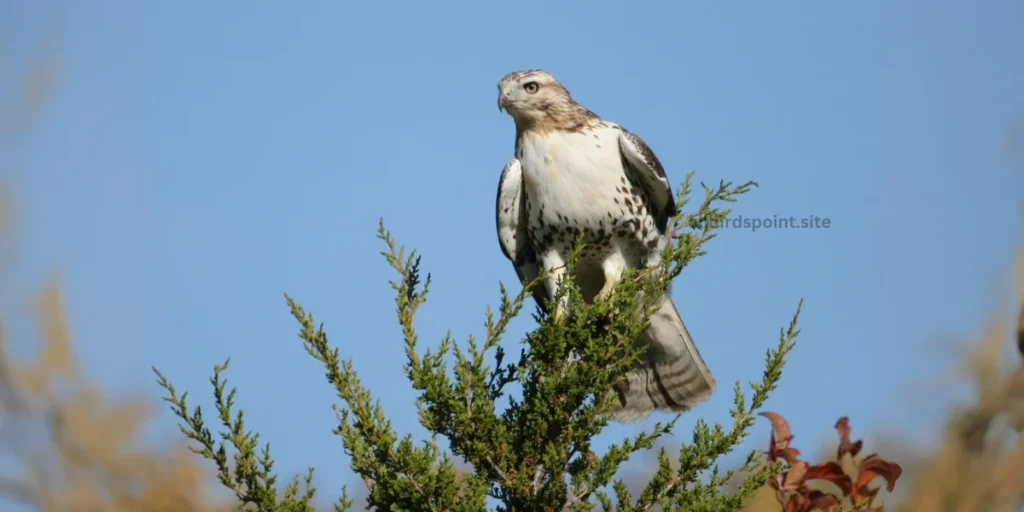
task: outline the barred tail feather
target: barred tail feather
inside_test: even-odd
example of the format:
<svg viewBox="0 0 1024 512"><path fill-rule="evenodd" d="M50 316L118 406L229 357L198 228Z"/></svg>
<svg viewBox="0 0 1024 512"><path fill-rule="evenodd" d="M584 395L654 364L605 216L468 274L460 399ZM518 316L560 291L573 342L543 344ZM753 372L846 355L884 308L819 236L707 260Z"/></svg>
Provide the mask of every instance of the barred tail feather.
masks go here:
<svg viewBox="0 0 1024 512"><path fill-rule="evenodd" d="M709 398L715 388L715 381L688 332L670 296L667 292L661 299L658 310L650 319L650 325L637 342L647 344L649 348L635 369L628 373L623 381L615 385L610 391L617 395L609 415L611 421L628 422L644 419L655 410L682 412L690 409Z"/></svg>

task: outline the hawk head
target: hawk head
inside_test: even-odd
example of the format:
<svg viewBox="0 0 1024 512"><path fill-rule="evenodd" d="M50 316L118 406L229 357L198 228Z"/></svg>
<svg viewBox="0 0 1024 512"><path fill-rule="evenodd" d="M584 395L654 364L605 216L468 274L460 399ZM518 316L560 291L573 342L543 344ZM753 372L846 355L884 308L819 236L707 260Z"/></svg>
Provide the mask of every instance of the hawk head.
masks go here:
<svg viewBox="0 0 1024 512"><path fill-rule="evenodd" d="M528 70L526 71L515 71L504 76L498 83L499 94L498 103L499 111L504 110L520 124L526 125L549 124L559 125L575 122L581 114L591 114L573 100L569 92L553 75L543 70Z"/></svg>

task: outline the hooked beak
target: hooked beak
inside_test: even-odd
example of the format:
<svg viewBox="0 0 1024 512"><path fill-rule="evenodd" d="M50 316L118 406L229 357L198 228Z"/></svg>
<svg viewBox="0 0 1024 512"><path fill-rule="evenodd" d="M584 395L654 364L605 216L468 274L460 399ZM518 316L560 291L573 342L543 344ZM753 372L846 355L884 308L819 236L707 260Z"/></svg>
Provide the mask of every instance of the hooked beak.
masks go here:
<svg viewBox="0 0 1024 512"><path fill-rule="evenodd" d="M499 96L498 104L499 112L503 111L507 108L510 102L508 96L502 92Z"/></svg>

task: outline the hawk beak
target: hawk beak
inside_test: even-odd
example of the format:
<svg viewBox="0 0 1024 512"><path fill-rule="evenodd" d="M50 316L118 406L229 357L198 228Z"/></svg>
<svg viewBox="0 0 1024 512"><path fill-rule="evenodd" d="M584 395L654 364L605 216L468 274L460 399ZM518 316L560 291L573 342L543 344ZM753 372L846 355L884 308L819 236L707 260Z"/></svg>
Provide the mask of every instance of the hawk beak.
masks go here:
<svg viewBox="0 0 1024 512"><path fill-rule="evenodd" d="M508 97L504 94L500 94L499 97L498 104L499 112L500 112L506 109L509 103L509 101Z"/></svg>

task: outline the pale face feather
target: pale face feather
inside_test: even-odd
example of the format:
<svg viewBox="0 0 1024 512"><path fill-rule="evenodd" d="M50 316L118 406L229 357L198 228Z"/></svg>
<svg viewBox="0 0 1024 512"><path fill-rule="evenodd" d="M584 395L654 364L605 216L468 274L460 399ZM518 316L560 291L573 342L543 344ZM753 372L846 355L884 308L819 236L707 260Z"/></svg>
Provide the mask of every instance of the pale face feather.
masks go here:
<svg viewBox="0 0 1024 512"><path fill-rule="evenodd" d="M563 129L595 116L573 100L568 90L551 74L542 70L529 70L509 73L499 81L498 87L499 91L498 105L500 110L506 110L521 129L538 129L542 131L549 129Z"/></svg>

